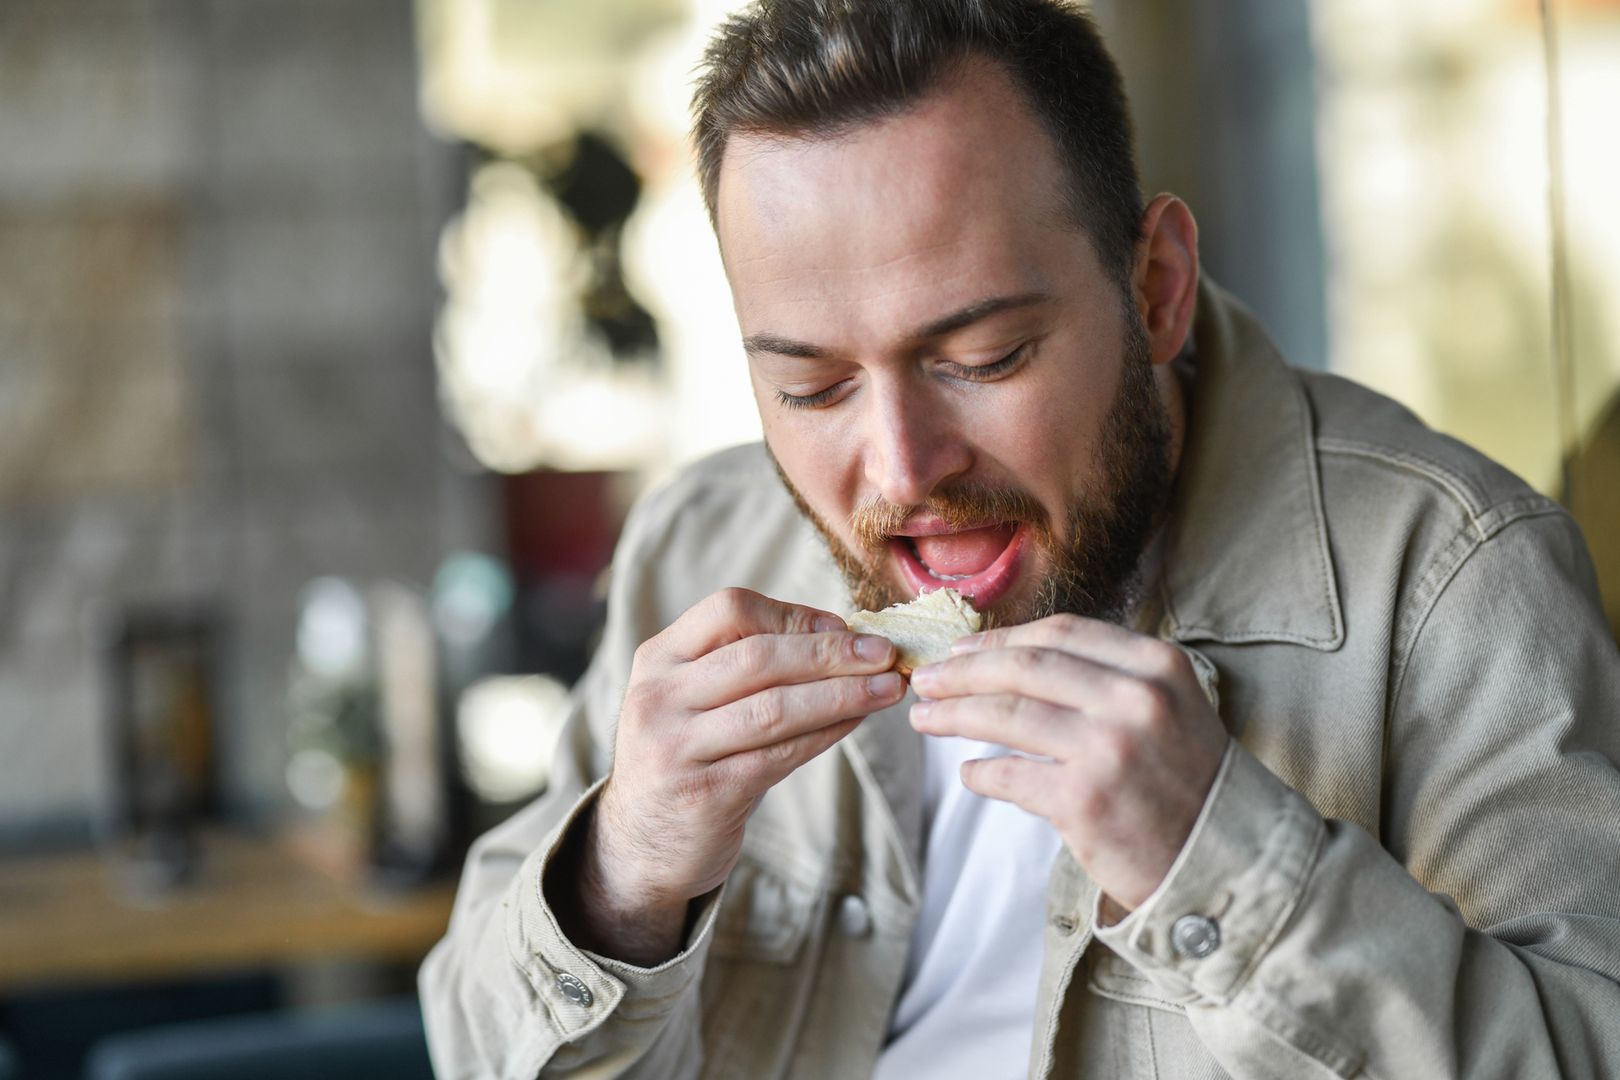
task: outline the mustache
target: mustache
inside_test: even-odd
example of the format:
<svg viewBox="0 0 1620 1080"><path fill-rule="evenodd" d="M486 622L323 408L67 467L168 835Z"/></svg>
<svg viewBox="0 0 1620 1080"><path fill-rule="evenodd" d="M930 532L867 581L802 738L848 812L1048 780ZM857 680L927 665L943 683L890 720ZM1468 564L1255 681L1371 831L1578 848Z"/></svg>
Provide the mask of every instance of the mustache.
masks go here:
<svg viewBox="0 0 1620 1080"><path fill-rule="evenodd" d="M992 522L1028 524L1041 536L1049 534L1048 515L1038 500L1024 490L1015 487L974 484L959 484L938 489L920 504L902 506L874 497L855 509L850 518L850 528L858 544L869 554L880 555L906 522L920 512L930 512L955 531Z"/></svg>

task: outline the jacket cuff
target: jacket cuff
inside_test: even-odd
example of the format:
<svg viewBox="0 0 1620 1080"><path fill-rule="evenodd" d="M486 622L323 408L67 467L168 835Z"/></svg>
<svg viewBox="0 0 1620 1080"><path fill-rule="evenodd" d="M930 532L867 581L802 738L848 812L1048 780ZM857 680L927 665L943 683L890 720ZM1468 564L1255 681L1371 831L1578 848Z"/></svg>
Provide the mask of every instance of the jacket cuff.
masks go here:
<svg viewBox="0 0 1620 1080"><path fill-rule="evenodd" d="M1141 906L1115 925L1101 926L1094 903L1092 929L1097 939L1121 956L1170 996L1227 1005L1269 951L1300 899L1326 832L1324 821L1311 804L1281 781L1235 740L1230 740L1215 781L1187 841L1161 885Z"/></svg>
<svg viewBox="0 0 1620 1080"><path fill-rule="evenodd" d="M652 1020L671 1012L685 989L702 973L723 887L707 896L680 953L655 967L645 968L600 955L576 946L566 935L545 897L543 882L553 860L566 845L594 803L604 781L600 779L587 790L524 863L504 898L506 939L513 960L524 973L536 998L565 1042L587 1035L616 1013L624 1020Z"/></svg>

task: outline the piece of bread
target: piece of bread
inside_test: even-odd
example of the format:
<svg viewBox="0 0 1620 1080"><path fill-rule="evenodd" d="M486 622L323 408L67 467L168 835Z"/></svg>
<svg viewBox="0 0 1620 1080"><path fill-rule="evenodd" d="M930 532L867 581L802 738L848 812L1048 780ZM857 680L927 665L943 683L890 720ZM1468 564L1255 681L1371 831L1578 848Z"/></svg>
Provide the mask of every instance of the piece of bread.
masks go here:
<svg viewBox="0 0 1620 1080"><path fill-rule="evenodd" d="M852 631L883 636L895 644L898 653L897 670L907 679L915 668L946 659L952 642L963 636L977 632L982 624L981 616L961 593L953 589L943 588L923 595L910 603L897 604L877 612L858 611L846 621Z"/></svg>

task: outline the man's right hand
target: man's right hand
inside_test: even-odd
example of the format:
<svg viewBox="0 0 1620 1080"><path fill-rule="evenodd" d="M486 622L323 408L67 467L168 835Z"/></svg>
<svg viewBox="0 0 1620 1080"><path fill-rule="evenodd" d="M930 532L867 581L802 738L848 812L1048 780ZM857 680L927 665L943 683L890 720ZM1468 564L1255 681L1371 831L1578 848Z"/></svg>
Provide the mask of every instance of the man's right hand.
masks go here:
<svg viewBox="0 0 1620 1080"><path fill-rule="evenodd" d="M767 790L851 732L868 714L896 703L904 693L891 643L880 637L853 634L836 614L777 601L746 589L727 589L707 597L636 651L618 725L613 769L600 794L579 853L568 930L581 945L628 962L650 967L674 955L681 945L689 903L720 886L739 858L747 818Z"/></svg>

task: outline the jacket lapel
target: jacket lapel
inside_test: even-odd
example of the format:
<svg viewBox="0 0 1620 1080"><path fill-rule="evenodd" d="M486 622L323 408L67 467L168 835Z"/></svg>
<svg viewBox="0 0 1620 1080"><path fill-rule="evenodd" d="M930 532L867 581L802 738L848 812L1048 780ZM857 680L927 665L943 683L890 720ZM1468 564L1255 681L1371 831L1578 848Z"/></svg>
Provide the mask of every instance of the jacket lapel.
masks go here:
<svg viewBox="0 0 1620 1080"><path fill-rule="evenodd" d="M1227 643L1280 640L1331 652L1344 642L1343 617L1331 562L1313 441L1313 421L1304 390L1253 316L1207 279L1201 286L1196 330L1195 386L1189 402L1188 428L1170 521L1165 570L1161 582L1166 635L1180 641L1209 640Z"/></svg>

